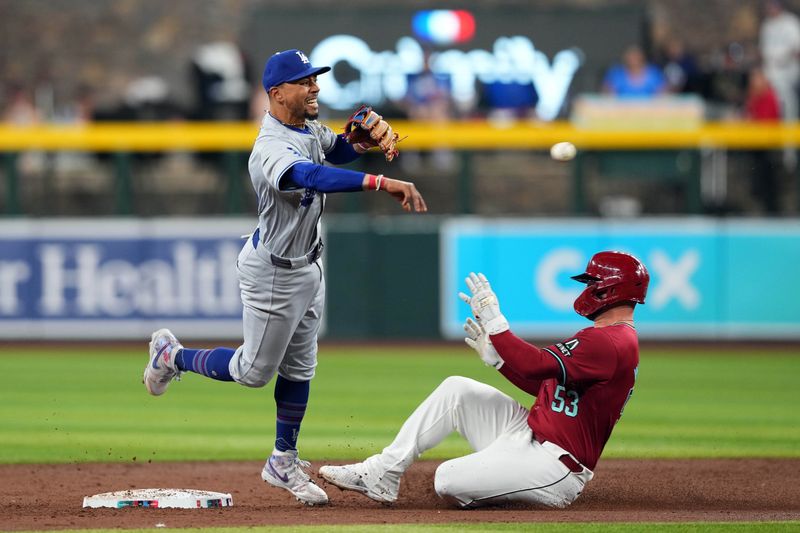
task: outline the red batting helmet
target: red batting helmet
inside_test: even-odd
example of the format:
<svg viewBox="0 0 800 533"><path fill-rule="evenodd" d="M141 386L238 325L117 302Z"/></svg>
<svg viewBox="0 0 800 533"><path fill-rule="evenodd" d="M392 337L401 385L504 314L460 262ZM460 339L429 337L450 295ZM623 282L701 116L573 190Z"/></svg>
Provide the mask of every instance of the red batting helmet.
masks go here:
<svg viewBox="0 0 800 533"><path fill-rule="evenodd" d="M644 304L649 282L649 274L644 265L635 257L626 253L613 251L604 251L595 254L588 263L585 273L571 277L577 281L588 284L587 286L574 302L574 308L577 313L592 320L602 311L620 302L632 302Z"/></svg>

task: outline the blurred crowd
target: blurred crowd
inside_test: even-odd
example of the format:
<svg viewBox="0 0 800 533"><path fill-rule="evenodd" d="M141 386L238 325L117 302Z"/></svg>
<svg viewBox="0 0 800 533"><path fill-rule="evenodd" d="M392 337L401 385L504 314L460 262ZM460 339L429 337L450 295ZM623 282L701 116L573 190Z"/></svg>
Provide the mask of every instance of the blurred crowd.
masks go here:
<svg viewBox="0 0 800 533"><path fill-rule="evenodd" d="M665 95L699 95L705 104L707 118L716 120L737 119L762 122L797 121L799 112L798 93L800 89L800 19L779 0L762 0L757 42L732 42L710 49L694 49L677 36L664 36L657 42L630 43L620 54L619 60L597 76L595 91L616 98L653 98ZM261 64L255 64L235 42L217 41L198 46L185 73L192 93L189 101L179 101L167 81L159 76L145 75L129 80L120 100L98 102L97 88L79 84L65 101L54 97L53 90L46 80L30 83L8 81L0 90L0 106L3 122L18 125L61 123L81 124L104 121L258 121L263 115L267 102L259 83ZM381 110L386 116L432 121L477 118L496 120L537 119L535 110L538 99L533 83L482 83L475 102L466 107L453 99L449 77L431 71L428 53L424 70L408 78L408 91L404 98L386 104ZM759 177L752 190L766 212L774 214L781 210L777 202L782 172L793 171L797 164L796 151L787 148L781 154L751 152L752 164ZM455 164L453 154L445 150L434 150L427 154L408 153L403 162L411 170L427 156L437 168L450 168ZM560 115L566 119L571 109L569 97Z"/></svg>
<svg viewBox="0 0 800 533"><path fill-rule="evenodd" d="M763 19L760 26L758 43L728 43L724 47L708 50L700 57L681 40L670 36L648 57L640 44L633 44L624 51L619 63L610 67L604 77L602 87L604 93L624 98L633 97L653 97L665 94L698 94L710 107L711 119L740 118L759 121L797 120L800 73L800 19L785 8L781 0L764 0L763 5Z"/></svg>
<svg viewBox="0 0 800 533"><path fill-rule="evenodd" d="M600 73L596 91L622 98L644 98L667 94L698 94L708 103L712 118L742 117L765 121L765 116L749 116L750 77L762 74L779 101L781 117L786 120L797 120L800 73L800 19L783 5L782 0L763 0L758 42L733 42L702 50L693 50L681 38L667 35L641 43L632 43L621 52L619 61ZM168 82L157 75L144 75L129 80L119 100L97 104L93 93L97 88L79 84L65 101L54 97L52 86L44 79L27 83L8 79L0 89L3 120L17 125L44 122L85 122L95 120L256 120L263 115L265 103L259 83L260 64L256 65L235 42L217 41L198 46L185 73L192 91L190 101L178 101ZM409 77L406 98L386 103L387 114L415 119L446 120L456 118L506 116L513 118L534 118L538 98L533 84L501 82L479 84L479 97L467 107L453 103L449 77L430 71L428 50L424 71ZM569 111L568 101L561 113L565 117Z"/></svg>
<svg viewBox="0 0 800 533"><path fill-rule="evenodd" d="M236 43L221 41L199 46L187 70L193 93L191 102L178 102L166 79L153 75L140 76L130 80L120 100L98 106L92 88L84 85L78 87L65 103L55 105L50 84L45 80L27 86L14 82L7 83L2 96L5 105L2 115L5 122L21 125L28 125L43 122L66 123L84 123L94 121L141 121L208 120L230 121L247 120L257 113L251 106L256 105L262 91L254 86L255 80L250 63Z"/></svg>

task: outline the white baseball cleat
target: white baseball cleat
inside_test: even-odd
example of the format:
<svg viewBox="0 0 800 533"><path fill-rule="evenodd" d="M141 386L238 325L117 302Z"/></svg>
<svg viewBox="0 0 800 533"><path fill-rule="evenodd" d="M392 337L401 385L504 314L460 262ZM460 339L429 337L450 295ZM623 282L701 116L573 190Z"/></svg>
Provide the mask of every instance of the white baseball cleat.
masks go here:
<svg viewBox="0 0 800 533"><path fill-rule="evenodd" d="M172 379L180 380L181 371L175 366L175 357L183 347L171 331L167 329L159 329L152 334L149 349L150 358L143 375L143 382L151 395L157 396L163 394Z"/></svg>
<svg viewBox="0 0 800 533"><path fill-rule="evenodd" d="M381 475L374 473L370 473L370 469L363 462L349 465L337 466L324 465L319 469L319 473L322 478L341 489L359 492L376 501L383 503L393 503L397 500L400 482L399 476L385 473Z"/></svg>
<svg viewBox="0 0 800 533"><path fill-rule="evenodd" d="M299 459L297 450L290 450L283 452L274 449L272 454L268 459L262 470L261 476L264 481L274 486L287 490L301 502L310 506L327 504L329 500L327 494L318 486L314 483L304 469L310 467L310 463Z"/></svg>

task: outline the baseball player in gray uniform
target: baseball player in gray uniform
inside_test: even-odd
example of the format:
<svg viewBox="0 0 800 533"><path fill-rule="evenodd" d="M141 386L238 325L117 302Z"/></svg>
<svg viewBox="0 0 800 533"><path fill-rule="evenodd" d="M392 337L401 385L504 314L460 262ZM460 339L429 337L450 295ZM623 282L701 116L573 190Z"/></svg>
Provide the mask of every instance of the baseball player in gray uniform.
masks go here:
<svg viewBox="0 0 800 533"><path fill-rule="evenodd" d="M369 109L361 113L359 125L368 132L365 140L352 144L318 121L317 76L331 70L327 67L313 67L304 53L295 49L276 53L267 61L262 81L269 98L269 112L265 115L249 161L250 176L258 198L259 223L238 254L237 266L243 309L243 344L235 349L222 347L202 350L186 349L167 328L152 333L143 381L150 395L162 395L171 381L188 370L221 381L233 381L249 387L264 387L276 375L274 394L277 410L275 446L260 475L267 483L287 490L306 505L320 505L329 502L326 493L303 471L311 465L298 458L297 440L317 362L317 339L324 305L325 285L321 254L323 247L320 222L326 193L368 190L384 191L395 197L406 211L426 212L426 204L413 183L323 165L324 160L334 164L349 163L373 146L394 150L396 136L386 121Z"/></svg>

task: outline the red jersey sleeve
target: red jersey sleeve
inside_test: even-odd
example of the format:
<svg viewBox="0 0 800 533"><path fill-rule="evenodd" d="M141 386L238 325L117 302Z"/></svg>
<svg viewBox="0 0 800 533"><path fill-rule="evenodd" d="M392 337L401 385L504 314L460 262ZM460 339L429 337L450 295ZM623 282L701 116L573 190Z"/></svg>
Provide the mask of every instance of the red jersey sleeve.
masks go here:
<svg viewBox="0 0 800 533"><path fill-rule="evenodd" d="M541 349L536 346L521 339L508 330L499 334L491 336L491 342L504 362L500 370L504 376L521 389L534 395L539 388L542 380L554 378L562 374L560 365L550 352Z"/></svg>
<svg viewBox="0 0 800 533"><path fill-rule="evenodd" d="M534 396L536 396L541 386L541 380L531 380L523 378L514 372L508 365L505 364L498 370L504 377L518 388Z"/></svg>
<svg viewBox="0 0 800 533"><path fill-rule="evenodd" d="M562 385L568 382L590 382L608 380L613 374L616 367L617 351L611 339L607 335L601 334L597 328L587 328L580 331L573 337L562 342L556 343L543 349L551 355L558 362L561 372L559 380Z"/></svg>

